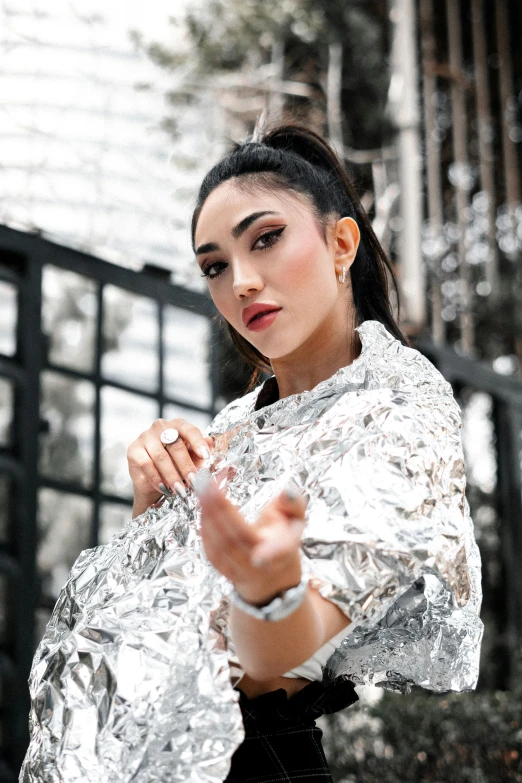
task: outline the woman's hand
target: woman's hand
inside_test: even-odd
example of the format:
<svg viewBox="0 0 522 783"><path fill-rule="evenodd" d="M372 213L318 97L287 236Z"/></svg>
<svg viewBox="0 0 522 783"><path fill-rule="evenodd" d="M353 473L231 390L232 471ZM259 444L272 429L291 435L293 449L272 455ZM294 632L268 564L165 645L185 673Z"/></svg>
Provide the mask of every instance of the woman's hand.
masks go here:
<svg viewBox="0 0 522 783"><path fill-rule="evenodd" d="M129 445L127 452L128 469L133 483L136 516L165 494L161 484L171 491L186 496L185 485L192 483L191 479L209 456L214 445L212 436L205 438L199 429L182 418L176 418L171 420L157 419L151 426ZM175 428L179 433L179 438L172 444L165 446L160 439L161 432L168 428Z"/></svg>
<svg viewBox="0 0 522 783"><path fill-rule="evenodd" d="M301 578L300 544L305 522L306 499L302 496L290 497L283 492L267 504L254 524L249 524L237 508L219 489L215 481L211 479L205 492L199 496L202 511L200 532L207 557L214 567L230 581L242 598L251 603L265 604L278 593L298 584Z"/></svg>

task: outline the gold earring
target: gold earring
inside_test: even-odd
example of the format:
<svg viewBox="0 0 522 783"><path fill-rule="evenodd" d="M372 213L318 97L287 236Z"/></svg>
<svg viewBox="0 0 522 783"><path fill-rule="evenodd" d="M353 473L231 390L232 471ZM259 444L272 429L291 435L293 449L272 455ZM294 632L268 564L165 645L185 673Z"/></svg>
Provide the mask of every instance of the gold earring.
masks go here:
<svg viewBox="0 0 522 783"><path fill-rule="evenodd" d="M346 281L346 269L343 265L342 270L342 274L338 275L338 279L340 283L344 284Z"/></svg>

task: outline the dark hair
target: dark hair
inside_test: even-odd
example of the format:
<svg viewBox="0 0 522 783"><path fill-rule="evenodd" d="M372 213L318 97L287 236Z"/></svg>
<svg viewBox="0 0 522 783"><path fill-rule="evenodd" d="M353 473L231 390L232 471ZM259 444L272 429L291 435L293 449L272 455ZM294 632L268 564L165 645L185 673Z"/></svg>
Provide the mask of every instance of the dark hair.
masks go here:
<svg viewBox="0 0 522 783"><path fill-rule="evenodd" d="M221 159L208 173L201 184L192 218L191 231L193 249L195 232L202 207L210 193L225 181L234 178L244 178L241 185L290 190L309 198L326 240L325 226L328 218L335 214L339 218L349 216L356 220L360 231L360 240L356 256L350 268L356 326L369 319L381 322L389 332L405 345L410 346L394 319L389 299L387 271L390 275L396 292L398 307L400 312L399 293L391 265L373 230L369 219L361 204L352 181L335 152L322 136L307 128L293 123L276 127L265 132L258 142L248 141L234 144L232 150ZM252 391L262 372L271 372L271 366L268 359L223 319L233 343L241 355L254 369L247 391Z"/></svg>

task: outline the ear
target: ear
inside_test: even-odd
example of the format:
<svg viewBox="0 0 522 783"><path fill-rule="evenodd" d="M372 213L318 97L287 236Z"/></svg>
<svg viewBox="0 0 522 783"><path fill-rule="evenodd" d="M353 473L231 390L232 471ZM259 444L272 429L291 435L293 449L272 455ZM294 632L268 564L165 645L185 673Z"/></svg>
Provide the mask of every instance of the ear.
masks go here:
<svg viewBox="0 0 522 783"><path fill-rule="evenodd" d="M343 217L337 221L335 229L335 260L336 266L340 266L350 267L354 260L356 255L360 240L360 231L357 223L352 217Z"/></svg>

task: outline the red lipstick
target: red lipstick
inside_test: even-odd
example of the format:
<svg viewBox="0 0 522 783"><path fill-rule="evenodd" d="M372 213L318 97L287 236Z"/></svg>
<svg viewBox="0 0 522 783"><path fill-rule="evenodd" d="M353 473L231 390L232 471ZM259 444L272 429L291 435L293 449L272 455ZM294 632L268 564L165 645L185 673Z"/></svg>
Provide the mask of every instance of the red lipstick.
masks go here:
<svg viewBox="0 0 522 783"><path fill-rule="evenodd" d="M249 328L252 321L255 317L256 321L261 320L261 314L277 312L281 309L279 306L267 303L255 303L245 308L242 313L242 319L244 324Z"/></svg>

